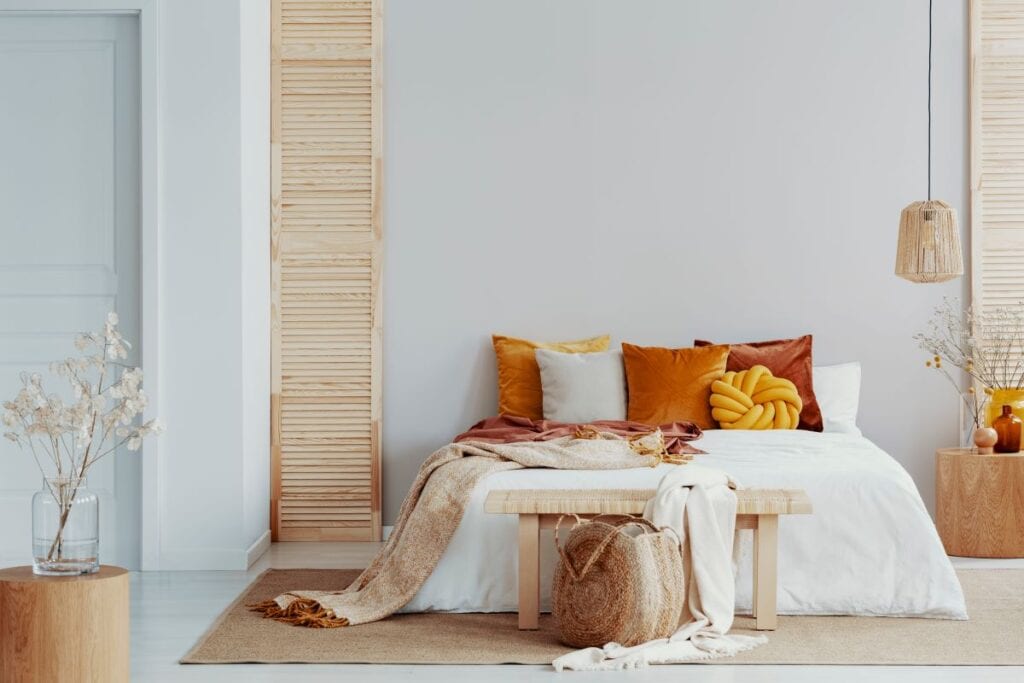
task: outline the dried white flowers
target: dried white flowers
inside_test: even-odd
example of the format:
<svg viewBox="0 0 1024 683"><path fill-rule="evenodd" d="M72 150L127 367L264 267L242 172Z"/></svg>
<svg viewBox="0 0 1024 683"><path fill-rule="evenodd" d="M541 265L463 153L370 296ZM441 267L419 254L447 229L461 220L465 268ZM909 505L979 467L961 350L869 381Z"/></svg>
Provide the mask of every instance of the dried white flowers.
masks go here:
<svg viewBox="0 0 1024 683"><path fill-rule="evenodd" d="M913 337L931 357L925 364L941 369L944 362L959 368L984 387L992 389L1024 389L1024 304L988 308L983 311L970 307L962 311L956 301L944 298L942 305L936 308L926 333L917 334Z"/></svg>
<svg viewBox="0 0 1024 683"><path fill-rule="evenodd" d="M117 330L118 318L114 312L108 314L102 333L84 333L77 336L75 346L82 355L51 364L50 371L68 381L72 395L68 401L55 394L46 394L39 373L21 374L22 388L14 399L3 403L3 423L8 429L3 436L32 453L43 475L81 479L94 463L123 446L130 450L139 450L143 438L161 433L164 427L158 418L139 424L137 419L147 406L147 397L142 388L142 370L121 362L127 358L130 345Z"/></svg>

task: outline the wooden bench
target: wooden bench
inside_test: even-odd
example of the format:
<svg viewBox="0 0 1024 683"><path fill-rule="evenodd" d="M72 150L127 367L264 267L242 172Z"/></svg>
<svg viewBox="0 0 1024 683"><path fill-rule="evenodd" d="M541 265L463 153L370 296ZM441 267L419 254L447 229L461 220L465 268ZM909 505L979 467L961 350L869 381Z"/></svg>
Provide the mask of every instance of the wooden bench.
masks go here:
<svg viewBox="0 0 1024 683"><path fill-rule="evenodd" d="M597 515L641 515L654 490L623 489L567 490L521 489L517 490L496 490L489 493L484 504L487 513L515 514L519 516L518 618L520 630L537 630L539 621L540 571L539 530L553 528L560 515L573 513L583 518L590 518ZM773 630L776 626L777 555L778 515L812 513L812 504L804 491L781 489L745 489L737 491L737 529L754 529L753 613L757 630Z"/></svg>

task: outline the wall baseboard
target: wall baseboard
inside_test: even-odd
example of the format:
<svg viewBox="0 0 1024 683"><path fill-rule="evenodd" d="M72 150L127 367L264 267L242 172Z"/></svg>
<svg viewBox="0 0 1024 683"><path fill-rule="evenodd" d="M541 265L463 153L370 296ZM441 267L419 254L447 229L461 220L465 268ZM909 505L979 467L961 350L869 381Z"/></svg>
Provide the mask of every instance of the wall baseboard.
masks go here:
<svg viewBox="0 0 1024 683"><path fill-rule="evenodd" d="M389 537L394 529L394 525L386 525L382 527L382 540L386 541Z"/></svg>
<svg viewBox="0 0 1024 683"><path fill-rule="evenodd" d="M270 547L271 543L271 531L268 529L250 546L246 552L247 569L251 567Z"/></svg>
<svg viewBox="0 0 1024 683"><path fill-rule="evenodd" d="M219 548L183 548L179 549L163 549L160 556L159 571L217 570L239 570L244 571L248 569L247 551L240 548L233 549Z"/></svg>
<svg viewBox="0 0 1024 683"><path fill-rule="evenodd" d="M267 530L246 549L202 548L165 549L160 553L159 571L214 570L247 570L271 547L271 532Z"/></svg>

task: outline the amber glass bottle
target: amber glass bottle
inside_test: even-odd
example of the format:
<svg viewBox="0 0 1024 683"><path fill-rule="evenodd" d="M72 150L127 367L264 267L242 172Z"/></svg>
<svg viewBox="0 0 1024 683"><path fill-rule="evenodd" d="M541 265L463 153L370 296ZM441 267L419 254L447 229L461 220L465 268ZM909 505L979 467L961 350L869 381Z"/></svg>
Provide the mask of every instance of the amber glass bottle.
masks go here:
<svg viewBox="0 0 1024 683"><path fill-rule="evenodd" d="M1022 426L1022 420L1013 414L1011 405L1003 405L1001 415L993 421L993 427L997 433L997 441L994 448L995 452L1004 453L1015 453L1020 451Z"/></svg>

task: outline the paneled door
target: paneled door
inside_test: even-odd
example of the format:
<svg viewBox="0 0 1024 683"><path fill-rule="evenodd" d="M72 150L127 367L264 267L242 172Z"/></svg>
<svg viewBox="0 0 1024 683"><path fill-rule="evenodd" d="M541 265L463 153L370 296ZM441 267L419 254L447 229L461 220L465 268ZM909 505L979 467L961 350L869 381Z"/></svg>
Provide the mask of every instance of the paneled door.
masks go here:
<svg viewBox="0 0 1024 683"><path fill-rule="evenodd" d="M0 14L0 327L0 398L7 400L18 391L21 371L48 373L49 362L75 354L74 335L80 331L101 330L107 311L117 310L124 334L134 341L139 340L139 29L135 15ZM89 475L88 486L99 493L101 518L100 561L136 568L139 563L139 453L121 453L98 464ZM42 484L33 458L5 439L0 444L0 565L31 564L30 498ZM48 378L47 385L53 391L62 385Z"/></svg>
<svg viewBox="0 0 1024 683"><path fill-rule="evenodd" d="M272 262L272 460L271 529L274 540L378 540L381 534L380 497L381 370L380 366L381 182L381 0L341 1L272 0L271 128Z"/></svg>

